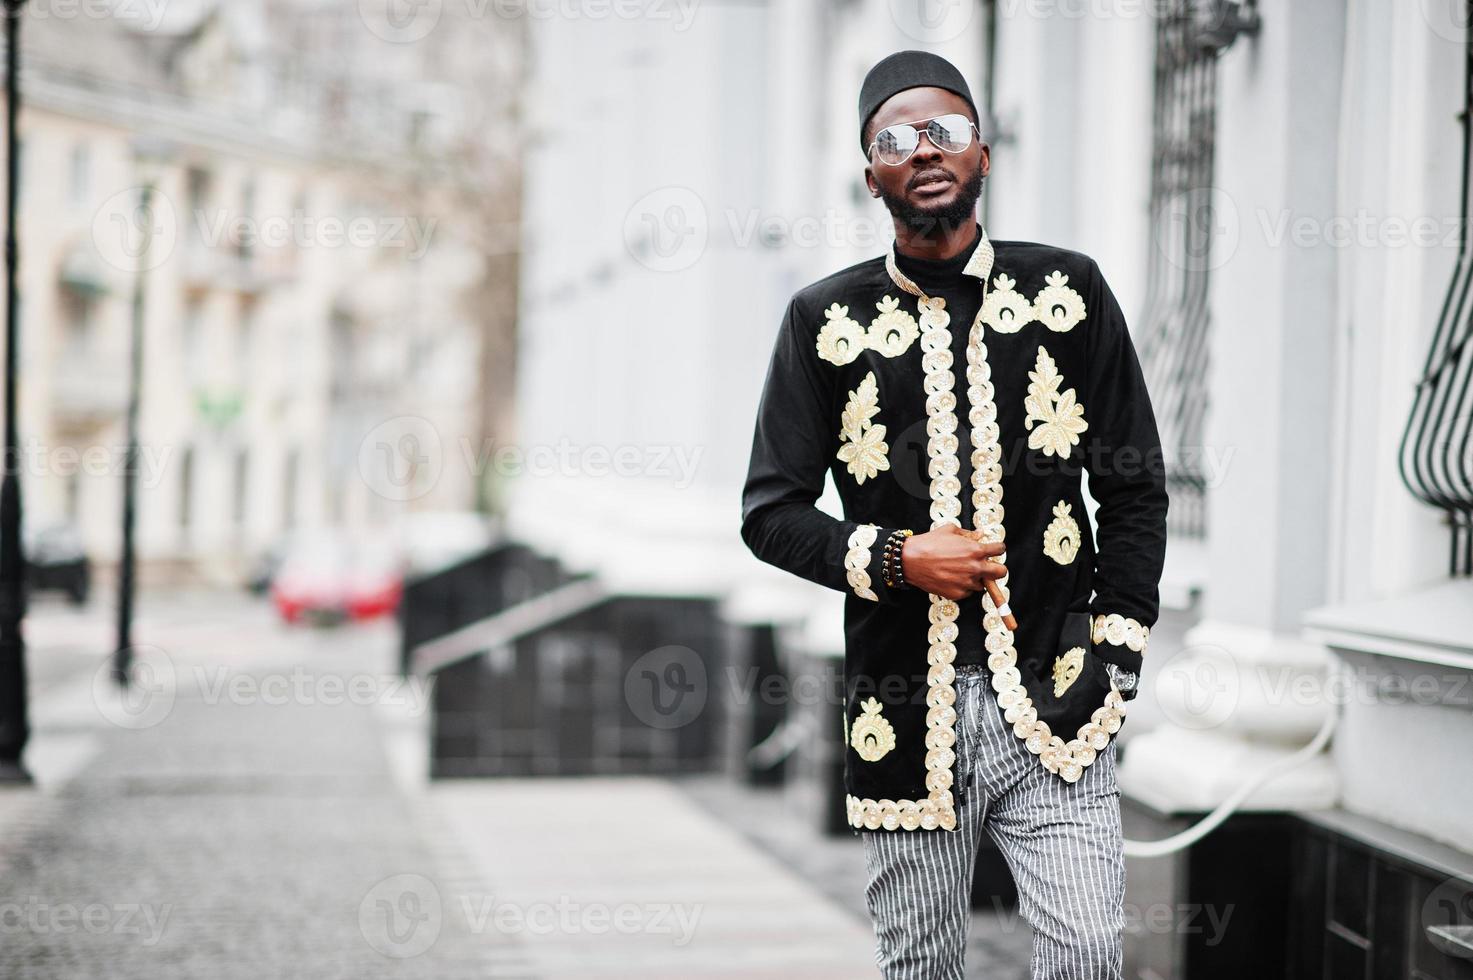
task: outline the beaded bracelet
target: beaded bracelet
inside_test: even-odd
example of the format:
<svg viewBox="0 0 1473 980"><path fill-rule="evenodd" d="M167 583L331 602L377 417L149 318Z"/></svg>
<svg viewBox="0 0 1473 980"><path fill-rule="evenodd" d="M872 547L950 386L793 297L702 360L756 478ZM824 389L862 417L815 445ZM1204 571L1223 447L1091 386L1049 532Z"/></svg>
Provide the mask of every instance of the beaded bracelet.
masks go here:
<svg viewBox="0 0 1473 980"><path fill-rule="evenodd" d="M888 588L902 588L906 585L901 557L905 539L914 533L909 529L897 529L888 536L883 551L882 578Z"/></svg>

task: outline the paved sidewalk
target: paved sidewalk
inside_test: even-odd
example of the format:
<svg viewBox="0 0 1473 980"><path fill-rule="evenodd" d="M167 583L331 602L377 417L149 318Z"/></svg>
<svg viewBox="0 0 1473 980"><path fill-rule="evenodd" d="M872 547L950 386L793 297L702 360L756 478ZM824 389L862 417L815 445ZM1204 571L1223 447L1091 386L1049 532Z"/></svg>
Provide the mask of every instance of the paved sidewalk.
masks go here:
<svg viewBox="0 0 1473 980"><path fill-rule="evenodd" d="M783 787L756 788L744 786L722 774L683 776L676 785L709 812L735 828L762 850L769 853L822 891L865 927L868 947L873 950L872 922L865 901L866 876L861 841L851 834L827 835L818 831L816 818L804 808L812 803L800 797L797 803ZM1033 932L1016 908L983 908L974 909L967 935L967 976L989 980L1029 980Z"/></svg>
<svg viewBox="0 0 1473 980"><path fill-rule="evenodd" d="M453 783L434 790L434 797L468 848L472 866L495 890L479 907L526 923L517 929L522 945L503 952L504 961L545 977L741 978L875 978L872 931L783 865L701 810L682 792L661 779L613 777Z"/></svg>
<svg viewBox="0 0 1473 980"><path fill-rule="evenodd" d="M242 685L232 696L216 684L290 677L282 668L295 655L313 653L307 638L279 637L280 648L252 653L221 639L217 661L177 646L171 650L173 699L166 681L132 706L93 697L91 672L52 686L36 705L39 790L0 790L0 975L14 980L224 978L467 978L487 976L483 942L449 920L440 931L434 956L395 958L374 948L385 939L370 894L385 880L407 868L428 868L434 858L384 760L371 705L271 701ZM55 745L91 741L78 772L57 774ZM330 677L344 668L340 652L310 677ZM171 699L173 704L151 725L152 712Z"/></svg>
<svg viewBox="0 0 1473 980"><path fill-rule="evenodd" d="M0 976L10 980L302 978L661 977L875 977L869 928L671 784L657 779L517 780L422 784L423 692L399 686L392 672L394 638L389 625L328 631L284 630L261 605L227 597L145 608L139 622L144 694L124 700L96 676L102 662L90 650L108 613L52 611L29 632L32 658L60 657L33 674L35 735L28 756L40 783L35 789L0 789Z"/></svg>

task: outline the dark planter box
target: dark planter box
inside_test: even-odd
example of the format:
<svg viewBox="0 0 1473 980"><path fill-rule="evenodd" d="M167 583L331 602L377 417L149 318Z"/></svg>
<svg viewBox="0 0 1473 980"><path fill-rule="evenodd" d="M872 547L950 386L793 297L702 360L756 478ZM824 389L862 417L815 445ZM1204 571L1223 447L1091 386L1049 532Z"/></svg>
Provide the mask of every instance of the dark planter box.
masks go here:
<svg viewBox="0 0 1473 980"><path fill-rule="evenodd" d="M436 672L433 698L431 774L434 778L509 775L663 774L717 769L721 701L710 693L720 635L712 604L706 600L633 597L614 597L521 637L512 644L451 663Z"/></svg>

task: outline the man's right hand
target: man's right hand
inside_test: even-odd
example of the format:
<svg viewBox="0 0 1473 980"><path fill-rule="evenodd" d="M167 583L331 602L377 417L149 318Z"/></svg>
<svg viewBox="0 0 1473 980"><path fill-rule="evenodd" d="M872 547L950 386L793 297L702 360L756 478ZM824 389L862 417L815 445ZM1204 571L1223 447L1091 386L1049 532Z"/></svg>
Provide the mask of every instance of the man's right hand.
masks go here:
<svg viewBox="0 0 1473 980"><path fill-rule="evenodd" d="M1004 564L989 560L1005 552L1004 542L980 542L976 537L980 532L964 530L954 524L945 524L930 531L911 535L905 539L901 555L905 581L921 590L955 600L963 599L985 588L985 580L1002 578L1008 571Z"/></svg>

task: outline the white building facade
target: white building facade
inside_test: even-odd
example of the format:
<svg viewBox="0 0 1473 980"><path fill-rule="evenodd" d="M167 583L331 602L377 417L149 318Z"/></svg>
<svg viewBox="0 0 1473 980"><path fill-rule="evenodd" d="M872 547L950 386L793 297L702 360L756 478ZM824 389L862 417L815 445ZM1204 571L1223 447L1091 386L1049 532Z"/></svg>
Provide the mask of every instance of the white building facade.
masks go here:
<svg viewBox="0 0 1473 980"><path fill-rule="evenodd" d="M435 82L425 64L455 71L451 27L413 45L387 40L342 5L285 0L222 3L193 0L142 18L140 5L29 5L22 16L20 410L24 499L28 525L73 524L90 558L106 569L118 555L134 289L145 289L137 539L145 580L238 582L255 557L297 528L383 528L405 509L470 509L482 495L480 471L444 462L483 430L489 407L480 378L484 319L467 297L484 283L482 261L456 203L464 175L445 162L465 132L464 95ZM374 445L426 433L447 448L413 485L398 483L374 459ZM463 49L458 62L496 60L498 48ZM151 217L141 210L141 188L155 183Z"/></svg>
<svg viewBox="0 0 1473 980"><path fill-rule="evenodd" d="M1337 893L1351 865L1396 894L1410 919L1346 922L1308 899L1283 908L1305 939L1267 944L1314 976L1345 962L1397 962L1431 976L1467 975L1427 930L1442 928L1427 880L1469 895L1473 802L1466 747L1473 738L1473 579L1469 579L1473 321L1466 255L1470 22L1467 4L1337 0L1284 3L910 3L776 1L700 7L679 18L563 19L533 26L530 100L558 110L557 127L529 151L518 426L527 445L571 444L576 462L555 479L520 478L512 489L512 527L628 589L722 595L734 620L786 622L808 643L837 645L839 599L759 565L740 546L738 500L758 394L782 306L797 287L889 247L888 217L863 188L854 106L863 72L891 50L923 46L953 59L969 77L993 152L982 220L991 238L1037 240L1084 251L1098 260L1131 320L1173 459L1172 526L1161 625L1147 654L1145 689L1124 732L1123 792L1158 834L1188 825L1261 775L1239 811L1304 819L1262 832L1282 844L1287 872ZM1194 966L1180 929L1168 944L1137 943L1136 962L1163 975L1218 975ZM1180 855L1248 847L1226 829ZM589 462L622 451L631 463L622 474ZM1298 757L1317 735L1331 738L1327 751ZM1179 880L1208 872L1177 856ZM695 462L656 471L656 458Z"/></svg>

